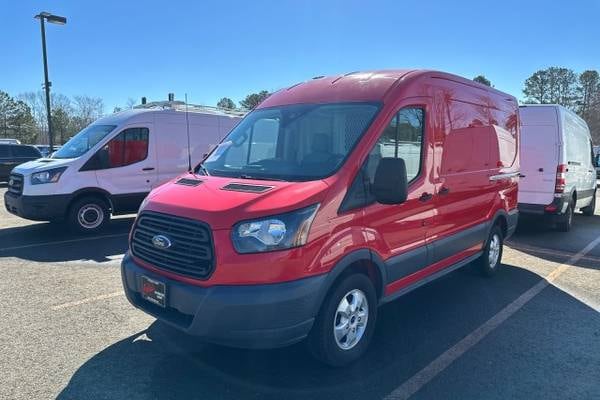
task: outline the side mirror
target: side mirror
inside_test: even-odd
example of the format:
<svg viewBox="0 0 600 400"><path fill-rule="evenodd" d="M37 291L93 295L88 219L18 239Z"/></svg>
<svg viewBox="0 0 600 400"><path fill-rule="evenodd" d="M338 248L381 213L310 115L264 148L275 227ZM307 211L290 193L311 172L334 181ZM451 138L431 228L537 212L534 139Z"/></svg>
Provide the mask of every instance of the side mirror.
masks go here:
<svg viewBox="0 0 600 400"><path fill-rule="evenodd" d="M375 173L374 181L372 191L377 202L384 204L399 204L405 202L407 198L408 189L406 165L404 160L400 158L381 158Z"/></svg>

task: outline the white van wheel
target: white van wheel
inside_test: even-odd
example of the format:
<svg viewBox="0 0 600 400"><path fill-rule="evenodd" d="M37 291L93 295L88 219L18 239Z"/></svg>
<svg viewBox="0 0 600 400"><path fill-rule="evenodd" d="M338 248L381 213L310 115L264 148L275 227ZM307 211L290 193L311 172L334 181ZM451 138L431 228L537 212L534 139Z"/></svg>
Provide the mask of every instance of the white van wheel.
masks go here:
<svg viewBox="0 0 600 400"><path fill-rule="evenodd" d="M110 219L109 209L104 201L98 197L85 197L74 202L70 208L68 218L70 227L78 232L85 233L93 233L102 229Z"/></svg>
<svg viewBox="0 0 600 400"><path fill-rule="evenodd" d="M556 224L557 230L561 232L567 232L571 230L574 211L573 206L570 202L563 216L558 217L560 218L559 220Z"/></svg>
<svg viewBox="0 0 600 400"><path fill-rule="evenodd" d="M596 191L594 191L591 203L587 206L582 208L581 210L584 216L592 216L595 214L596 202Z"/></svg>

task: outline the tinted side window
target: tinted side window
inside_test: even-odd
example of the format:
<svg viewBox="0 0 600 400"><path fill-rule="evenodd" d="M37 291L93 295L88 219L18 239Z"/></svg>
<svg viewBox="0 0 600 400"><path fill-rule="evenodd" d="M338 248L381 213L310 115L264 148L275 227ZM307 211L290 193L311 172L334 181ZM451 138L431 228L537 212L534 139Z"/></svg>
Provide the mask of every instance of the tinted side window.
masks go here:
<svg viewBox="0 0 600 400"><path fill-rule="evenodd" d="M422 159L422 152L424 133L424 112L423 108L409 107L401 110L396 114L382 133L379 139L369 154L362 167L352 184L339 210L345 211L366 205L374 202L374 197L371 193L371 189L379 162L383 158L403 158L406 164L408 182L412 181L420 174Z"/></svg>
<svg viewBox="0 0 600 400"><path fill-rule="evenodd" d="M9 158L11 155L8 145L0 145L0 158Z"/></svg>
<svg viewBox="0 0 600 400"><path fill-rule="evenodd" d="M99 169L104 169L120 167L136 163L146 159L148 154L149 132L148 128L130 128L123 131L107 143L98 153L99 161Z"/></svg>
<svg viewBox="0 0 600 400"><path fill-rule="evenodd" d="M14 157L23 158L37 158L41 157L41 155L38 150L32 147L26 146L13 146L12 150Z"/></svg>

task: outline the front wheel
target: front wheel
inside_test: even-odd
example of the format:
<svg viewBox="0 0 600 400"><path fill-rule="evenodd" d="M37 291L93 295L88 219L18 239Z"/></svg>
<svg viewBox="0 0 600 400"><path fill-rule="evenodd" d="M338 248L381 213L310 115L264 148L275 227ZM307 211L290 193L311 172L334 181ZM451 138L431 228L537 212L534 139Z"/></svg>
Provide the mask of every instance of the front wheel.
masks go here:
<svg viewBox="0 0 600 400"><path fill-rule="evenodd" d="M364 274L356 273L345 278L336 285L327 297L316 319L308 339L309 350L314 357L326 364L336 367L344 366L360 358L366 350L373 334L377 313L377 296L371 280Z"/></svg>
<svg viewBox="0 0 600 400"><path fill-rule="evenodd" d="M84 197L74 202L70 207L67 219L70 227L75 231L81 233L94 233L103 229L110 219L109 209L105 201L101 198L92 196L93 197Z"/></svg>
<svg viewBox="0 0 600 400"><path fill-rule="evenodd" d="M502 231L498 225L495 225L492 229L486 242L483 253L478 262L478 266L481 273L486 276L493 276L500 267L503 250L503 236Z"/></svg>

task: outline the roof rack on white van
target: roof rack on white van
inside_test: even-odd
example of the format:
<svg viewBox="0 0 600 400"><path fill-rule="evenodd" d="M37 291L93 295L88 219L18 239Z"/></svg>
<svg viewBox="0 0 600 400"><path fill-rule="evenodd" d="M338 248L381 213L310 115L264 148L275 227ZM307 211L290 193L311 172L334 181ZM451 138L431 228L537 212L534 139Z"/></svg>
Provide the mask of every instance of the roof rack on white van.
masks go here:
<svg viewBox="0 0 600 400"><path fill-rule="evenodd" d="M191 104L188 103L186 108L186 103L182 101L156 101L134 106L135 109L169 109L177 111L200 113L206 113L218 115L226 115L242 117L246 115L248 111L233 109L228 109L217 107L201 105Z"/></svg>

